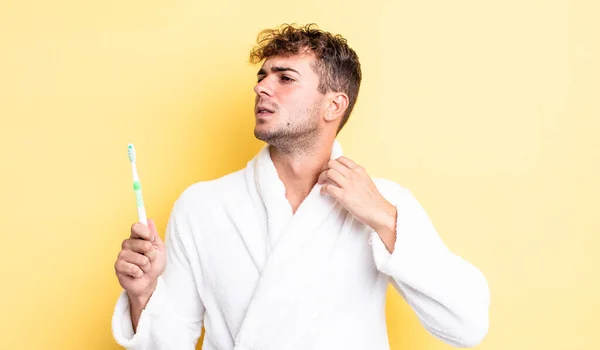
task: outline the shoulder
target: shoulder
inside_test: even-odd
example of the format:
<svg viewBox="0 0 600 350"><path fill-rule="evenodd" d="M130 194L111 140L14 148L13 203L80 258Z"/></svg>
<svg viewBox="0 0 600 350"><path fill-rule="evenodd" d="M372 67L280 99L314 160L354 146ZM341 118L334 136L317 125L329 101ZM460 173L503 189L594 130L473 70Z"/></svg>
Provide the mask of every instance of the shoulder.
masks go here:
<svg viewBox="0 0 600 350"><path fill-rule="evenodd" d="M385 199L393 205L407 213L412 213L409 215L427 217L425 210L420 201L416 197L411 190L391 180L379 178L373 180L376 186Z"/></svg>
<svg viewBox="0 0 600 350"><path fill-rule="evenodd" d="M396 182L395 181L383 178L373 178L373 181L379 191L383 196L386 200L395 205L399 204L401 201L414 198L411 191L407 188Z"/></svg>
<svg viewBox="0 0 600 350"><path fill-rule="evenodd" d="M398 194L399 192L408 191L408 189L404 187L395 181L384 178L373 178L373 182L374 182L377 188L384 196Z"/></svg>
<svg viewBox="0 0 600 350"><path fill-rule="evenodd" d="M246 184L244 174L244 169L239 170L228 174L216 179L205 181L196 182L187 187L178 197L175 204L175 209L186 211L189 208L193 208L195 211L201 208L208 208L218 206L222 203L226 202L234 196L244 192Z"/></svg>

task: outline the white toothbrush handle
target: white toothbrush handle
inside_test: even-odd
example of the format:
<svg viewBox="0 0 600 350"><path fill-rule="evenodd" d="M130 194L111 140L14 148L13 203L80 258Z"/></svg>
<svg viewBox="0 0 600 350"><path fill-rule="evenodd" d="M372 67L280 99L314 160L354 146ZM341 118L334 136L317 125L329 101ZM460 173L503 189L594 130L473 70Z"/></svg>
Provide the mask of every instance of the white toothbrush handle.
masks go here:
<svg viewBox="0 0 600 350"><path fill-rule="evenodd" d="M145 208L143 200L141 184L137 172L137 168L135 164L136 163L132 163L133 180L133 185L136 197L136 204L138 213L138 217L139 221L145 225L147 225L147 220Z"/></svg>
<svg viewBox="0 0 600 350"><path fill-rule="evenodd" d="M147 221L145 209L143 202L143 199L141 189L139 191L135 191L136 197L137 208L139 221L145 225L147 225Z"/></svg>

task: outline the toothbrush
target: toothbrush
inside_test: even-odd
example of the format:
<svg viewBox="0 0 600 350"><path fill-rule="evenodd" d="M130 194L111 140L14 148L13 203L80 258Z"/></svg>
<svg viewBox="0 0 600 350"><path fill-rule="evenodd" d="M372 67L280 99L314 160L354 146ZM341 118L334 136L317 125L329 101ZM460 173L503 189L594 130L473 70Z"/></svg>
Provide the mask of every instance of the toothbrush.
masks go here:
<svg viewBox="0 0 600 350"><path fill-rule="evenodd" d="M136 198L136 202L139 220L139 221L145 225L147 225L147 222L145 209L142 194L141 183L138 176L136 164L136 153L135 148L133 144L128 144L128 156L132 166L133 182L133 186Z"/></svg>

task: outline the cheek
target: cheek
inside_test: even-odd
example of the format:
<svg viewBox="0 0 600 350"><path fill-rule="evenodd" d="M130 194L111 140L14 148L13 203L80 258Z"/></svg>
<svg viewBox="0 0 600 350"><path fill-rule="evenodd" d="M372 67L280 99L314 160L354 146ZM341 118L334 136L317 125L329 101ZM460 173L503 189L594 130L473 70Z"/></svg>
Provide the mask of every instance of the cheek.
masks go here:
<svg viewBox="0 0 600 350"><path fill-rule="evenodd" d="M282 97L282 101L289 110L302 110L306 109L306 107L310 105L313 100L313 96L309 94L304 93L296 92L284 94Z"/></svg>
<svg viewBox="0 0 600 350"><path fill-rule="evenodd" d="M289 91L286 91L286 89L279 89L279 91L275 95L279 103L286 106L293 103L294 98L294 94Z"/></svg>
<svg viewBox="0 0 600 350"><path fill-rule="evenodd" d="M287 115L294 114L298 109L300 101L299 102L298 97L288 93L282 93L277 96L277 101L279 106L279 110L283 115Z"/></svg>

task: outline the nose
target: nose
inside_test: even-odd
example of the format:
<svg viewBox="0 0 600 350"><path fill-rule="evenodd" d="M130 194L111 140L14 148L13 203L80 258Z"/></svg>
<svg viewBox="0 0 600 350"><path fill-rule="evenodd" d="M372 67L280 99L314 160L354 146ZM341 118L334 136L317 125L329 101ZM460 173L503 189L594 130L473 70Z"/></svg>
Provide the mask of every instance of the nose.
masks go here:
<svg viewBox="0 0 600 350"><path fill-rule="evenodd" d="M259 82L255 85L254 90L256 94L258 97L263 96L267 96L271 97L273 94L273 90L271 82L270 84L270 79L267 78L269 77L265 77Z"/></svg>

